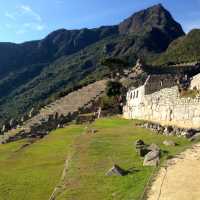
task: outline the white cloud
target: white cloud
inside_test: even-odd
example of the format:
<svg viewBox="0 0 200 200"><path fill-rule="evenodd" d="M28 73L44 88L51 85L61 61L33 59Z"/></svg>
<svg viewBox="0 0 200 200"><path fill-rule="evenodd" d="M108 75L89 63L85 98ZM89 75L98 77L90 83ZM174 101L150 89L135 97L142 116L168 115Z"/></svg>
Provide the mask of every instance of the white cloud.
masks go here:
<svg viewBox="0 0 200 200"><path fill-rule="evenodd" d="M6 17L12 20L16 21L16 17L14 13L12 13L6 12L5 15Z"/></svg>
<svg viewBox="0 0 200 200"><path fill-rule="evenodd" d="M26 31L22 29L18 30L16 32L17 35L21 35L26 33Z"/></svg>
<svg viewBox="0 0 200 200"><path fill-rule="evenodd" d="M34 28L36 28L36 30L40 31L44 30L45 26L44 28L44 25L38 25Z"/></svg>
<svg viewBox="0 0 200 200"><path fill-rule="evenodd" d="M14 22L10 22L6 24L5 25L5 26L7 29L11 29L15 30L16 34L20 35L32 31L43 31L46 27L40 15L36 12L28 5L21 5L11 12L7 12L6 11L5 16Z"/></svg>
<svg viewBox="0 0 200 200"><path fill-rule="evenodd" d="M20 5L19 7L19 11L20 10L22 15L26 14L32 16L36 21L40 21L41 23L42 19L41 16L36 12L28 5Z"/></svg>
<svg viewBox="0 0 200 200"><path fill-rule="evenodd" d="M41 31L45 29L45 26L43 24L31 23L26 23L24 24L23 25L24 30L25 29L29 29L39 31Z"/></svg>
<svg viewBox="0 0 200 200"><path fill-rule="evenodd" d="M44 30L45 29L45 25L32 22L28 23L26 23L22 24L16 32L16 34L21 35L31 31L37 31L39 32Z"/></svg>

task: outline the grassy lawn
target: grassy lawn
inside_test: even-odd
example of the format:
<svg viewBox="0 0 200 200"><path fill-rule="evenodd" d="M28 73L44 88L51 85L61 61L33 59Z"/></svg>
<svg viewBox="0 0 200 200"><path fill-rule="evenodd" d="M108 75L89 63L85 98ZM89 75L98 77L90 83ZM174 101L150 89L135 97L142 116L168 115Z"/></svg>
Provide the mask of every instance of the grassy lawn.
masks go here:
<svg viewBox="0 0 200 200"><path fill-rule="evenodd" d="M0 145L0 200L44 200L49 198L54 188L59 181L67 155L70 150L75 139L78 136L83 132L83 128L79 126L71 126L64 129L59 129L55 131L51 134L42 140L31 145L21 150L22 145L26 144L26 141L16 142L4 145Z"/></svg>
<svg viewBox="0 0 200 200"><path fill-rule="evenodd" d="M95 134L85 134L79 137L76 141L73 150L73 155L65 181L65 190L58 196L57 200L112 200L110 199L121 200L136 200L140 199L146 184L155 168L151 167L142 167L143 160L139 158L135 151L134 142L138 139L143 139L147 144L156 143L167 153L163 154L162 162L168 156L172 156L182 151L191 144L186 139L174 137L159 136L147 130L135 127L135 122L117 118L110 118L108 119L100 119L91 126L99 131ZM106 171L111 168L114 163L120 165L123 169L128 169L132 171L129 175L122 177L109 177L105 176ZM166 147L161 143L167 139L173 140L179 145L175 147Z"/></svg>
<svg viewBox="0 0 200 200"><path fill-rule="evenodd" d="M155 168L142 166L143 160L139 158L135 151L134 142L138 139L143 139L147 144L155 143L159 145L161 149L167 151L163 155L162 162L168 156L172 156L182 151L192 144L185 139L174 137L159 136L149 131L135 126L135 121L127 120L115 117L111 118L106 118L98 120L90 126L98 130L96 134L83 134L85 125L81 126L75 125L71 125L63 129L58 129L45 138L25 148L21 149L22 145L26 144L26 141L16 142L0 146L0 200L47 200L55 187L59 182L67 155L71 154L70 158L69 167L64 182L64 188L55 200L138 200L143 192L146 184ZM104 175L114 164L118 164L123 168L132 172L128 175L123 177L108 177ZM174 140L179 145L175 147L166 147L161 144L166 139Z"/></svg>

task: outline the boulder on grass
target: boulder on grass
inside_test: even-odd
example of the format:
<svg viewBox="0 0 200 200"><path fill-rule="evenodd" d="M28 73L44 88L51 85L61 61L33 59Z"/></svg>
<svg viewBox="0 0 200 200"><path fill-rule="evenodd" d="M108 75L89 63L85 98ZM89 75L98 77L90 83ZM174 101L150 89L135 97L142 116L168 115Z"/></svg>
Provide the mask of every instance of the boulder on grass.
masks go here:
<svg viewBox="0 0 200 200"><path fill-rule="evenodd" d="M200 140L200 133L197 133L190 138L188 139L191 141L196 141Z"/></svg>
<svg viewBox="0 0 200 200"><path fill-rule="evenodd" d="M144 141L140 139L135 142L135 146L136 148L140 146L145 145Z"/></svg>
<svg viewBox="0 0 200 200"><path fill-rule="evenodd" d="M166 140L162 143L166 146L176 146L176 143L174 141L170 140Z"/></svg>
<svg viewBox="0 0 200 200"><path fill-rule="evenodd" d="M147 149L147 147L142 147L144 148L137 149L137 152L140 157L144 157L147 153L149 153L150 150Z"/></svg>
<svg viewBox="0 0 200 200"><path fill-rule="evenodd" d="M139 139L139 140L136 141L135 144L136 151L144 148L145 147L146 147L145 143L143 142L145 141L143 141Z"/></svg>
<svg viewBox="0 0 200 200"><path fill-rule="evenodd" d="M163 135L169 135L172 131L173 133L173 127L171 126L166 126L164 129L163 133L165 134Z"/></svg>
<svg viewBox="0 0 200 200"><path fill-rule="evenodd" d="M135 147L137 152L140 157L144 157L149 151L147 148L147 145L143 142L145 141L139 140L138 139L135 143Z"/></svg>
<svg viewBox="0 0 200 200"><path fill-rule="evenodd" d="M123 176L127 174L127 171L123 169L117 165L115 165L105 174L108 176L115 176L113 175L118 176Z"/></svg>
<svg viewBox="0 0 200 200"><path fill-rule="evenodd" d="M160 151L156 150L154 151L152 151L147 154L146 155L144 159L143 166L157 166L159 164L160 156Z"/></svg>
<svg viewBox="0 0 200 200"><path fill-rule="evenodd" d="M181 135L184 136L184 137L189 139L190 138L195 135L195 130L191 129L186 130L182 131Z"/></svg>
<svg viewBox="0 0 200 200"><path fill-rule="evenodd" d="M160 147L156 144L153 143L152 145L151 143L150 147L149 145L147 149L150 151L159 151L160 153Z"/></svg>

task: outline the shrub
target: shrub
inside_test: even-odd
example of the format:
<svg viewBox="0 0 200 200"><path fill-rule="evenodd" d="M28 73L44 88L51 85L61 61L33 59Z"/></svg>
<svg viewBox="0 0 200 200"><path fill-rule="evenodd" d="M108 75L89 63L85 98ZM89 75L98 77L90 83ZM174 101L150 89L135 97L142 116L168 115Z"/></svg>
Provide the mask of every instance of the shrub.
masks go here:
<svg viewBox="0 0 200 200"><path fill-rule="evenodd" d="M121 83L117 81L110 81L107 83L106 90L106 95L109 97L118 96L122 95L123 89L123 87Z"/></svg>

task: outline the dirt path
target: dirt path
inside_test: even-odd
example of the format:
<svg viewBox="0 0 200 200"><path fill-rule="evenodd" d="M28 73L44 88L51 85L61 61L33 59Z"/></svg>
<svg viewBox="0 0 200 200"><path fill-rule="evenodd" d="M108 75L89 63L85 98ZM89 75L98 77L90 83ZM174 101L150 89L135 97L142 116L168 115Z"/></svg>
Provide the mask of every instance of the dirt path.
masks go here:
<svg viewBox="0 0 200 200"><path fill-rule="evenodd" d="M147 200L200 200L200 143L193 146L193 148L187 150L176 157L176 158L169 160L166 167L162 167L160 171L155 179L149 192Z"/></svg>
<svg viewBox="0 0 200 200"><path fill-rule="evenodd" d="M59 194L60 195L62 193L65 188L65 181L66 175L68 171L69 167L69 164L71 160L73 155L71 154L73 153L69 153L65 162L63 172L62 170L62 174L58 184L54 189L49 199L50 200L56 200ZM85 132L78 138L81 138L81 141L83 137L84 138L87 140L84 142L79 143L82 144L79 146L85 146L91 137L92 136L88 134L86 135L84 134ZM78 145L77 144L75 140L74 146ZM84 156L83 157L84 159Z"/></svg>
<svg viewBox="0 0 200 200"><path fill-rule="evenodd" d="M67 160L65 162L63 171L58 185L55 187L49 199L50 200L55 200L57 195L58 195L58 193L62 191L63 187L63 184L62 184L66 175L67 172L70 159L70 156L68 156Z"/></svg>

